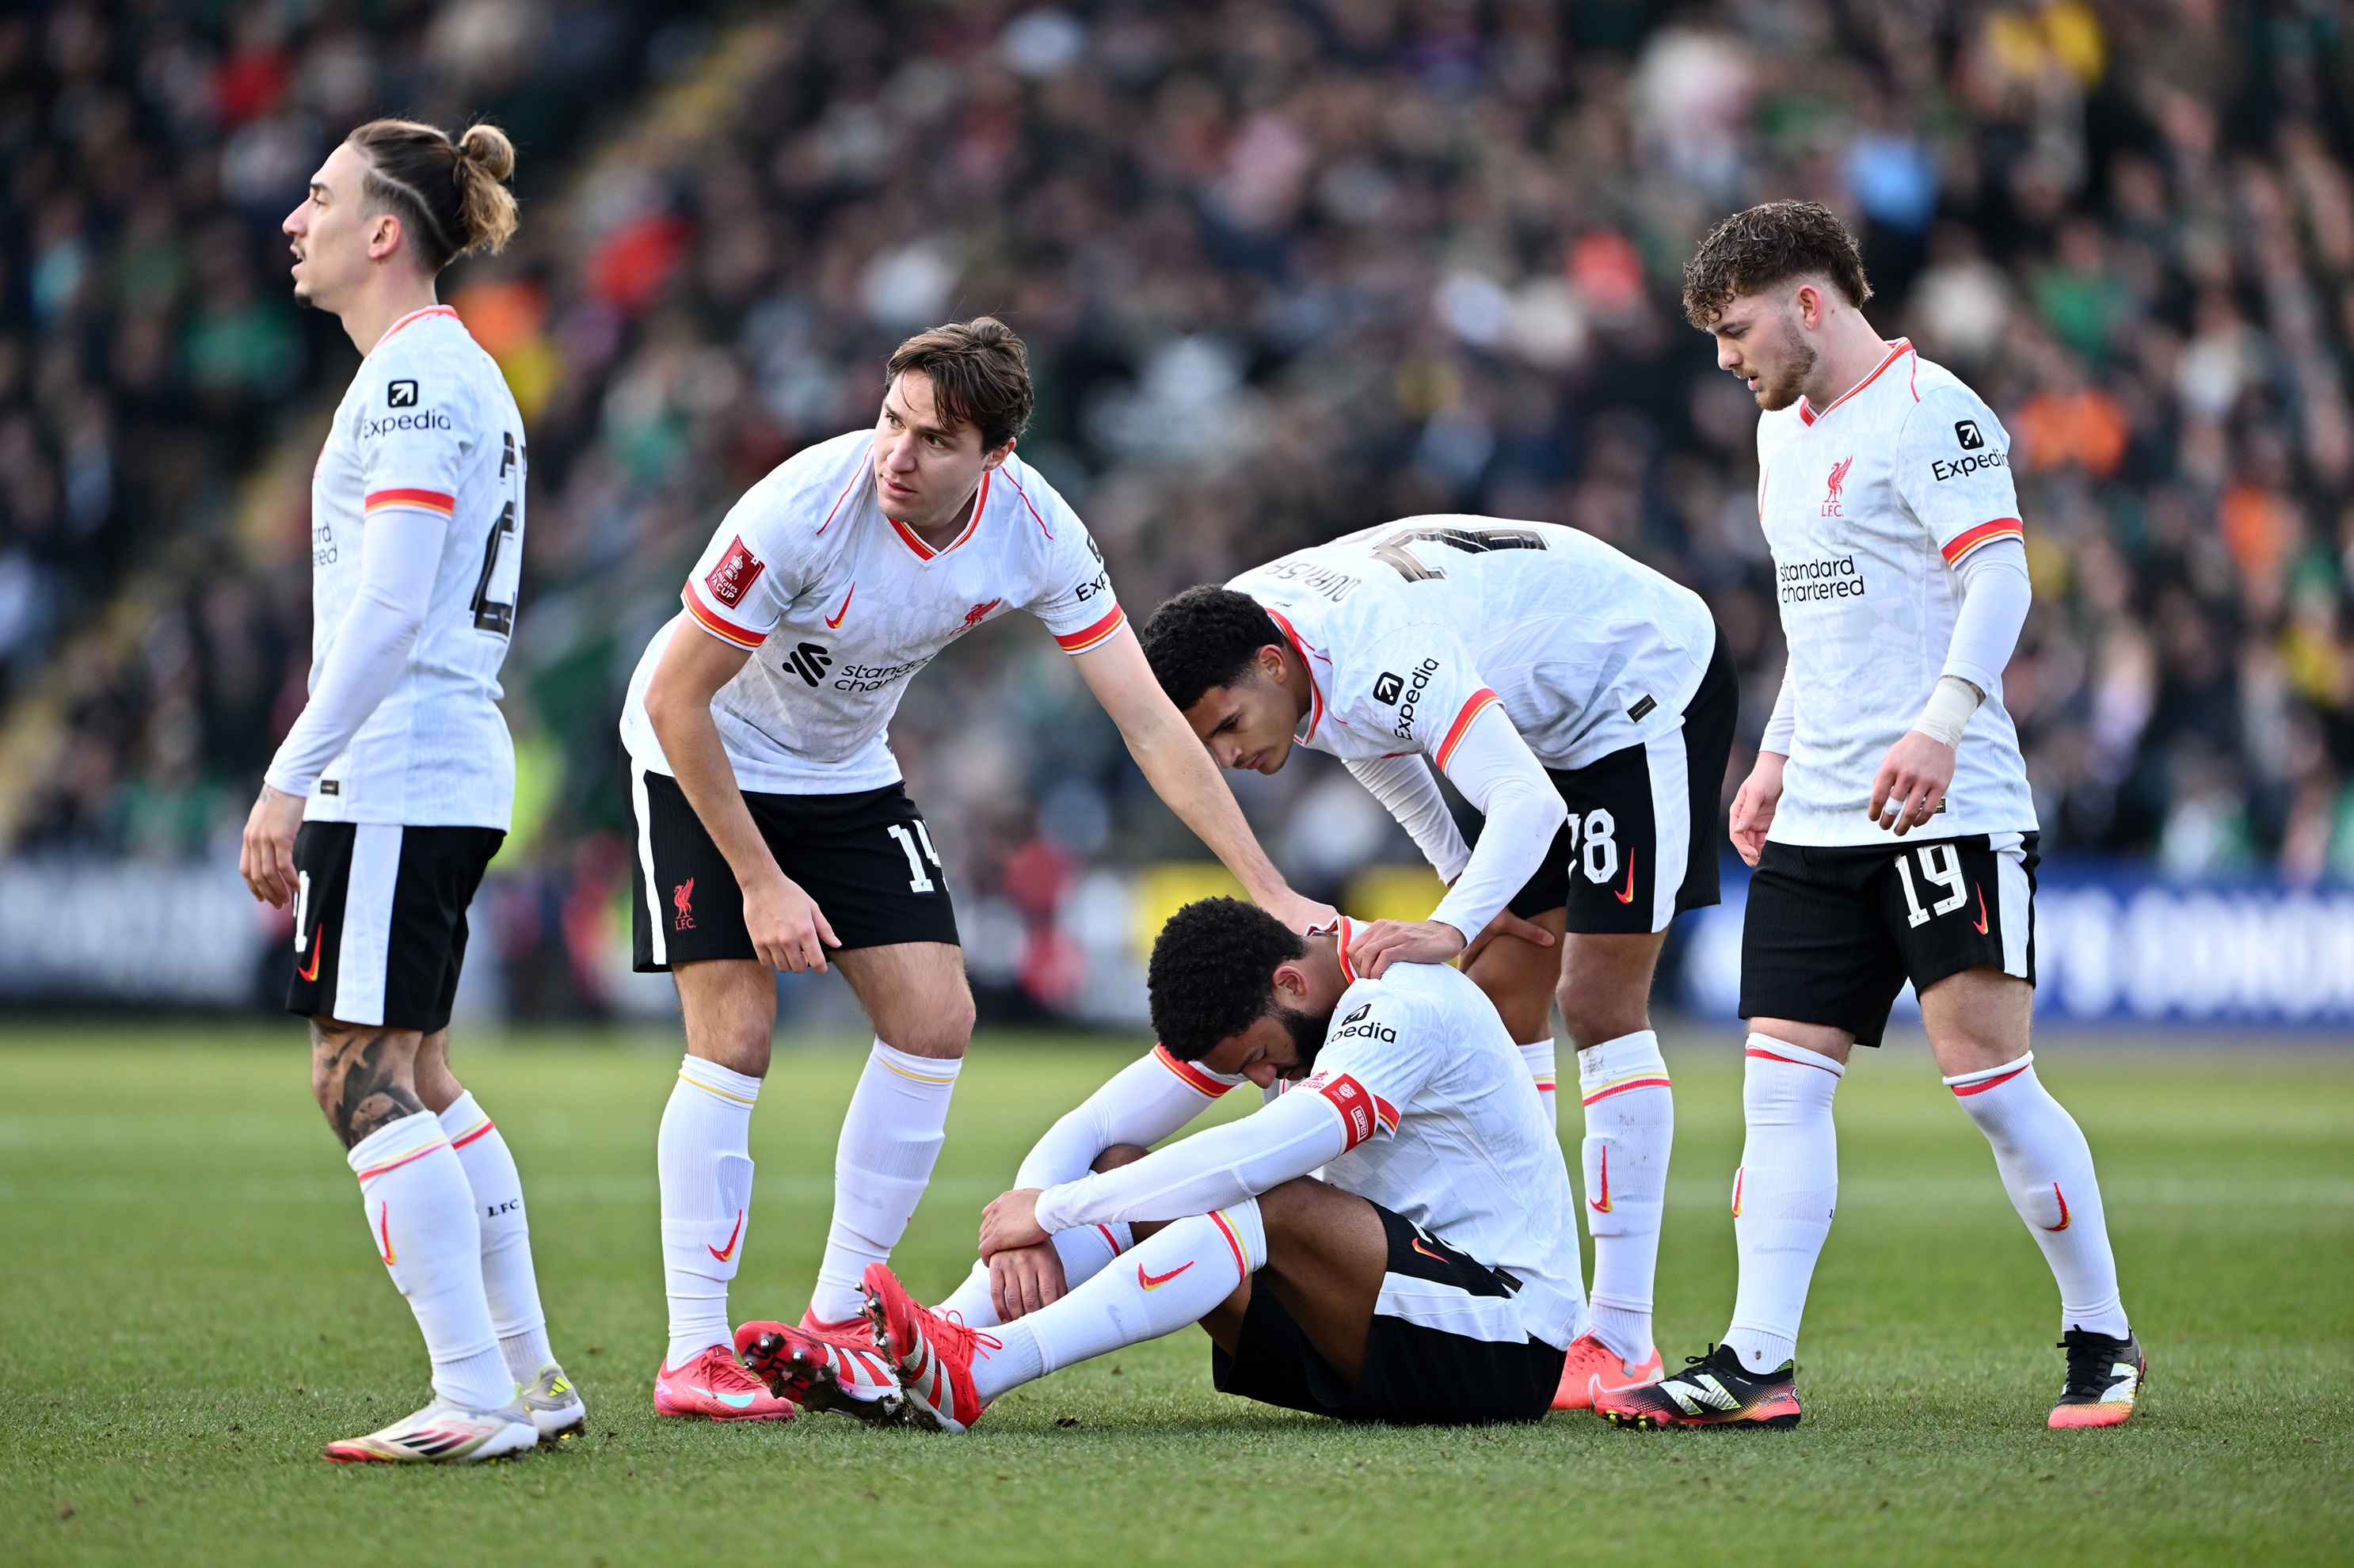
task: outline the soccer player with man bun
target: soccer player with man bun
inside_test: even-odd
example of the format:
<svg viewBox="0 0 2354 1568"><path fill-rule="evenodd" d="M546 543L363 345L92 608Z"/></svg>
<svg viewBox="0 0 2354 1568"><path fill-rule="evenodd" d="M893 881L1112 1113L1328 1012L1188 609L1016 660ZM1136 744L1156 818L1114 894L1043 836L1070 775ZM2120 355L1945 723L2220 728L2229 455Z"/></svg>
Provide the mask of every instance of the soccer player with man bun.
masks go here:
<svg viewBox="0 0 2354 1568"><path fill-rule="evenodd" d="M460 255L501 249L516 227L508 137L481 123L453 138L434 126L381 119L355 129L312 178L307 197L286 219L297 301L336 314L365 358L338 408L313 479L314 651L306 705L272 760L245 830L239 866L255 896L292 911L296 967L287 1008L311 1019L313 1089L359 1180L370 1240L412 1308L431 1359L434 1400L410 1417L326 1448L332 1461L456 1462L507 1456L580 1429L586 1412L550 1350L535 1278L520 1180L503 1137L448 1066L448 1026L468 938L466 908L510 821L514 768L497 678L513 630L523 535L526 449L523 424L498 367L436 295L435 276Z"/></svg>
<svg viewBox="0 0 2354 1568"><path fill-rule="evenodd" d="M896 1245L928 1183L974 1018L943 861L887 745L887 725L910 679L959 636L1016 609L1038 618L1114 721L1149 782L1265 906L1299 930L1335 916L1285 887L1214 768L1152 676L1086 527L1045 481L1013 454L1034 399L1023 344L1003 323L986 316L916 334L891 355L875 426L808 447L754 485L723 520L682 588L683 609L652 639L632 678L622 721L639 828L634 882L636 967L674 974L687 1050L661 1126L657 1152L670 1339L653 1389L658 1414L726 1420L788 1419L796 1413L735 1360L726 1291L744 1256L753 1175L748 1128L769 1064L776 972L839 967L875 1028L872 1049L839 1134L833 1216L802 1330L871 1357L860 1282ZM896 1386L878 1364L876 1376L845 1398L896 1404Z"/></svg>
<svg viewBox="0 0 2354 1568"><path fill-rule="evenodd" d="M1723 1342L1658 1384L1604 1396L1596 1407L1621 1425L1795 1425L1799 1418L1793 1353L1810 1277L1834 1213L1838 1177L1832 1098L1854 1045L1878 1045L1894 998L1908 980L1917 990L1931 1050L1959 1106L1988 1138L2010 1201L2044 1252L2061 1293L2066 1375L2052 1428L2114 1425L2129 1418L2146 1363L2124 1310L2091 1154L2083 1132L2036 1077L2031 1044L2037 819L2000 681L2032 598L2005 431L1983 400L1903 340L1884 342L1860 311L1870 295L1856 240L1827 209L1782 200L1730 216L1705 238L1686 272L1685 310L1766 411L1758 427L1760 520L1775 562L1788 669L1754 770L1736 796L1730 827L1738 851L1755 868L1744 928L1740 1010L1749 1023L1744 1097L1748 1135L1732 1195L1740 1264L1737 1300Z"/></svg>

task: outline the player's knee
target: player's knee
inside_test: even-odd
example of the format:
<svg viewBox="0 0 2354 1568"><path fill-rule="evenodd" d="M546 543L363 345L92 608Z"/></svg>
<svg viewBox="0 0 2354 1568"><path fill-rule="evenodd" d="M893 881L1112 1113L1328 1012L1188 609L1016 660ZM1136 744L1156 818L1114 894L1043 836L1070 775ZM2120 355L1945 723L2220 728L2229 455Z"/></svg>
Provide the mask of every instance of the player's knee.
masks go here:
<svg viewBox="0 0 2354 1568"><path fill-rule="evenodd" d="M975 1005L969 988L960 985L950 996L938 999L927 1006L887 1005L878 1010L875 1021L878 1037L896 1048L916 1055L945 1059L961 1058L969 1043L976 1019Z"/></svg>
<svg viewBox="0 0 2354 1568"><path fill-rule="evenodd" d="M1100 1153L1091 1166L1093 1172L1101 1173L1119 1169L1144 1158L1148 1151L1141 1146L1122 1143L1109 1146Z"/></svg>
<svg viewBox="0 0 2354 1568"><path fill-rule="evenodd" d="M1575 1045L1581 1049L1649 1028L1648 996L1641 991L1618 992L1564 977L1555 994L1564 1028Z"/></svg>

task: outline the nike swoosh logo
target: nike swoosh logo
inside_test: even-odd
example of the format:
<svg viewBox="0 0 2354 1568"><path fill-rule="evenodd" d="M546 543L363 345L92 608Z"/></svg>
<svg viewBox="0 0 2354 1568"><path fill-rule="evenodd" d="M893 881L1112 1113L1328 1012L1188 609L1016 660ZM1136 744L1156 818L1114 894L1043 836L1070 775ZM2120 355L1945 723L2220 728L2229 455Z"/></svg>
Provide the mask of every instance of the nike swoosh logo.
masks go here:
<svg viewBox="0 0 2354 1568"><path fill-rule="evenodd" d="M2057 1224L2041 1227L2048 1232L2057 1233L2068 1229L2073 1221L2062 1192L2058 1183L2054 1181L2053 1190L2060 1207L2060 1219Z"/></svg>
<svg viewBox="0 0 2354 1568"><path fill-rule="evenodd" d="M1975 924L1976 929L1982 935L1988 934L1989 927L1987 908L1983 895L1982 886L1975 885L1980 906L1980 913Z"/></svg>
<svg viewBox="0 0 2354 1568"><path fill-rule="evenodd" d="M298 978L304 983L316 983L323 948L323 919L312 938L312 953L310 962L306 968L298 971Z"/></svg>
<svg viewBox="0 0 2354 1568"><path fill-rule="evenodd" d="M1745 1175L1745 1166L1736 1168L1736 1176L1732 1202L1732 1216L1737 1219L1741 1216L1744 1179Z"/></svg>
<svg viewBox="0 0 2354 1568"><path fill-rule="evenodd" d="M1446 1255L1428 1247L1418 1238L1414 1238L1411 1243L1413 1249L1426 1256L1444 1263L1452 1262Z"/></svg>
<svg viewBox="0 0 2354 1568"><path fill-rule="evenodd" d="M1628 857L1627 885L1623 891L1616 891L1614 895L1623 904L1631 905L1634 896L1636 874L1635 869L1635 855L1630 852Z"/></svg>
<svg viewBox="0 0 2354 1568"><path fill-rule="evenodd" d="M389 1206L387 1202L380 1210L379 1224L380 1255L383 1262L389 1267L397 1262L397 1255L388 1236L388 1215Z"/></svg>
<svg viewBox="0 0 2354 1568"><path fill-rule="evenodd" d="M692 1391L733 1408L739 1409L748 1407L755 1396L751 1393L726 1393L697 1386L690 1385Z"/></svg>
<svg viewBox="0 0 2354 1568"><path fill-rule="evenodd" d="M1598 1186L1600 1193L1599 1199L1588 1198L1589 1207L1596 1213L1608 1213L1612 1212L1607 1172L1607 1144L1601 1151Z"/></svg>
<svg viewBox="0 0 2354 1568"><path fill-rule="evenodd" d="M1148 1274L1141 1263L1138 1266L1138 1277L1140 1287L1149 1292L1157 1289L1193 1266L1193 1261L1191 1260L1164 1275L1155 1277Z"/></svg>
<svg viewBox="0 0 2354 1568"><path fill-rule="evenodd" d="M854 581L838 611L832 616L824 618L824 623L831 630L838 630L846 615L853 596L854 596L855 585Z"/></svg>
<svg viewBox="0 0 2354 1568"><path fill-rule="evenodd" d="M740 1209L728 1243L724 1249L706 1247L716 1260L725 1263L731 1259L740 1237L746 1212Z"/></svg>

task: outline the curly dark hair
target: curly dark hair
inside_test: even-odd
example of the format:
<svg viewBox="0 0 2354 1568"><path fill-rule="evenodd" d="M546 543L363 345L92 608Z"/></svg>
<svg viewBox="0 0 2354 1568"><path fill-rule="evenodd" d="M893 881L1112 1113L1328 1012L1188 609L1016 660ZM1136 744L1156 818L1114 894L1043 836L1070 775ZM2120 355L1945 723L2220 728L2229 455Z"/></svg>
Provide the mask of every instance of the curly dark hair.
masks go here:
<svg viewBox="0 0 2354 1568"><path fill-rule="evenodd" d="M898 346L886 364L886 383L908 372L921 373L931 381L938 412L951 428L969 424L977 427L984 450L993 450L1019 437L1026 427L1034 408L1034 390L1023 342L1012 329L994 317L980 316L969 322L947 323L909 337Z"/></svg>
<svg viewBox="0 0 2354 1568"><path fill-rule="evenodd" d="M1204 584L1183 590L1158 608L1141 631L1141 647L1163 692L1181 712L1190 709L1210 688L1230 686L1241 680L1261 647L1284 644L1284 636L1266 609L1247 596L1216 585Z"/></svg>
<svg viewBox="0 0 2354 1568"><path fill-rule="evenodd" d="M1814 202L1782 200L1759 204L1723 219L1702 241L1685 270L1683 303L1688 321L1703 331L1711 328L1736 296L1809 276L1827 276L1851 303L1860 307L1872 296L1857 239L1834 214Z"/></svg>
<svg viewBox="0 0 2354 1568"><path fill-rule="evenodd" d="M1181 1060L1198 1060L1260 1018L1277 1011L1272 975L1282 963L1307 956L1308 943L1259 906L1230 897L1214 897L1187 904L1172 916L1156 939L1149 960L1147 978L1150 1020L1161 1044Z"/></svg>

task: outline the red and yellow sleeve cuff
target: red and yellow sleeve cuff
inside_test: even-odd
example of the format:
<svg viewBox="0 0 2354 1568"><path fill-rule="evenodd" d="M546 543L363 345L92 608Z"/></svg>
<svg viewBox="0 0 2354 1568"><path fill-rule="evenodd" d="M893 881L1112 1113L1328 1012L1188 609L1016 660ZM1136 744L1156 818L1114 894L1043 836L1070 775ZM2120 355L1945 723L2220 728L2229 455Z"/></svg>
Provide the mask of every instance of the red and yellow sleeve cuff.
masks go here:
<svg viewBox="0 0 2354 1568"><path fill-rule="evenodd" d="M766 640L766 633L754 631L737 625L705 602L691 580L681 598L690 616L702 629L731 645L749 651L758 649Z"/></svg>
<svg viewBox="0 0 2354 1568"><path fill-rule="evenodd" d="M1098 645L1119 631L1125 622L1124 609L1116 603L1110 611L1090 626L1068 634L1056 634L1055 641L1065 652L1074 654L1084 652Z"/></svg>
<svg viewBox="0 0 2354 1568"><path fill-rule="evenodd" d="M1224 1096L1232 1086L1222 1081L1193 1063L1176 1057L1162 1044L1156 1044L1152 1053L1161 1064L1189 1086L1206 1097L1214 1099Z"/></svg>
<svg viewBox="0 0 2354 1568"><path fill-rule="evenodd" d="M411 507L438 513L447 517L454 513L454 497L447 493L422 488L389 488L367 493L364 499L364 512L387 507Z"/></svg>
<svg viewBox="0 0 2354 1568"><path fill-rule="evenodd" d="M1942 547L1943 556L1948 565L1954 565L1978 548L2004 537L2023 538L2023 525L2020 518L1999 518L1983 523L1964 531Z"/></svg>
<svg viewBox="0 0 2354 1568"><path fill-rule="evenodd" d="M1452 756L1474 720L1489 707L1500 704L1500 698L1490 689L1483 686L1474 693L1463 706L1435 754L1436 764L1443 772L1448 765Z"/></svg>

